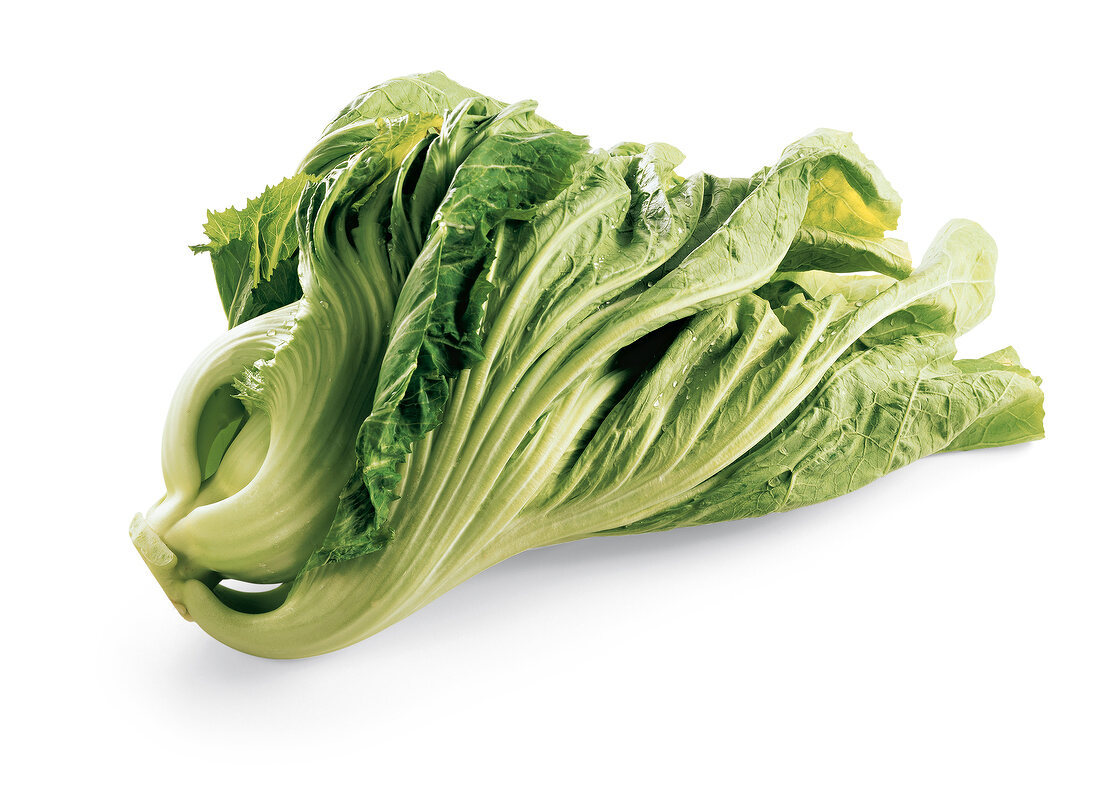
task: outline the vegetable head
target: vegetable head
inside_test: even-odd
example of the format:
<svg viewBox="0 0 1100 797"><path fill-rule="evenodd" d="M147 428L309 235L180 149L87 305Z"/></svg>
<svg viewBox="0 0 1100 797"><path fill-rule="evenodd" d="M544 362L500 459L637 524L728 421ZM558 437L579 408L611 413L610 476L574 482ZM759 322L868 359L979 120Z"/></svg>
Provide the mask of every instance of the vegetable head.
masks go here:
<svg viewBox="0 0 1100 797"><path fill-rule="evenodd" d="M434 74L394 80L362 95L339 114L295 174L237 210L209 214L206 243L230 326L191 366L171 404L164 439L165 497L132 524L133 541L177 608L221 641L254 654L277 657L309 656L351 644L406 616L468 577L524 549L592 536L666 529L791 509L842 494L929 453L1021 442L1042 437L1042 393L1010 348L977 360L955 360L954 339L990 313L996 247L973 221L949 221L915 271L904 243L886 236L897 224L901 199L846 133L820 129L785 149L775 164L741 180L676 173L682 155L671 146L627 144L603 151L537 117L531 102L506 106ZM226 579L281 585L263 593L234 591Z"/></svg>

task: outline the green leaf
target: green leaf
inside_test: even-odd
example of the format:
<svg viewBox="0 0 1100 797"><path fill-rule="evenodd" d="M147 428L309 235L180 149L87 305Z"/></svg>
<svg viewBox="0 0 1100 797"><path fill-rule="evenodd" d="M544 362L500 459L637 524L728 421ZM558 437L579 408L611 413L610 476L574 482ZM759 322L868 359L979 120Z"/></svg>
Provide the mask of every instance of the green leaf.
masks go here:
<svg viewBox="0 0 1100 797"><path fill-rule="evenodd" d="M836 148L836 154L827 156L811 178L806 214L780 269L787 271L812 269L835 272L873 271L903 279L912 271L912 264L907 245L901 240L884 238L886 232L895 229L900 212L901 200L873 163L858 153L850 134L821 129L808 137L807 142L817 138Z"/></svg>
<svg viewBox="0 0 1100 797"><path fill-rule="evenodd" d="M935 334L924 337L909 336L847 356L829 370L814 396L781 432L661 513L614 531L623 533L744 518L793 509L848 493L917 459L940 451L1004 445L1042 437L1042 398L1038 379L1022 368L1004 363L995 355L978 360L951 361L955 348L949 335Z"/></svg>
<svg viewBox="0 0 1100 797"><path fill-rule="evenodd" d="M209 242L191 247L194 253L210 252L218 289L230 328L273 309L284 306L300 298L302 291L297 276L297 256L298 240L294 222L302 191L312 178L300 173L268 188L258 197L248 200L243 211L232 208L219 212L209 211L204 229Z"/></svg>
<svg viewBox="0 0 1100 797"><path fill-rule="evenodd" d="M376 136L386 120L393 121L407 115L436 116L442 118L468 100L477 100L483 113L490 116L502 110L505 106L497 101L455 83L440 72L433 72L397 78L378 85L360 95L345 107L326 128L321 138L303 160L298 171L317 174L326 172L364 147L369 140Z"/></svg>
<svg viewBox="0 0 1100 797"><path fill-rule="evenodd" d="M855 147L849 134L820 129L786 149L777 165L763 170L752 178L749 191L724 224L684 258L681 264L623 311L627 317L648 318L659 306L673 304L698 310L737 298L769 281L808 222L815 222L810 226L846 226L858 233L874 234L896 218L900 200L874 164ZM835 221L827 223L823 215L830 208L840 214ZM844 196L845 215L833 199Z"/></svg>
<svg viewBox="0 0 1100 797"><path fill-rule="evenodd" d="M605 306L645 291L672 257L686 245L702 211L705 191L701 178L683 179L673 171L682 156L667 145L652 145L630 155L587 154L572 182L554 201L546 203L531 221L515 232L515 245L496 278L497 294L492 298L487 321L493 341L500 341L500 357L515 363L508 376L513 377Z"/></svg>
<svg viewBox="0 0 1100 797"><path fill-rule="evenodd" d="M488 114L494 114L505 108L504 104L456 83L441 72L435 71L396 78L377 85L358 96L342 109L324 131L325 135L360 122L372 122L380 118L391 118L411 114L431 114L440 116L457 107L465 100L472 97L481 98L486 104Z"/></svg>
<svg viewBox="0 0 1100 797"><path fill-rule="evenodd" d="M729 220L736 209L746 197L750 189L750 180L746 178L724 178L704 173L702 206L697 224L692 229L689 238L662 266L654 276L663 276L678 267L684 259L713 235Z"/></svg>
<svg viewBox="0 0 1100 797"><path fill-rule="evenodd" d="M900 279L912 272L912 261L907 244L899 239L858 237L819 228L803 226L798 232L780 267L781 271L816 270L838 273L862 272L871 271Z"/></svg>
<svg viewBox="0 0 1100 797"><path fill-rule="evenodd" d="M681 332L660 363L608 417L580 459L568 492L561 490L546 505L579 526L608 528L632 523L683 501L683 496L774 435L776 429L815 390L829 368L881 321L903 315L918 315L948 340L979 313L983 303L947 317L921 308L942 308L948 296L969 307L968 298L982 297L993 271L988 235L975 223L957 220L946 225L929 250L920 269L862 304L850 304L837 294L785 307L781 317L761 298L748 294L733 306L721 306L695 317Z"/></svg>
<svg viewBox="0 0 1100 797"><path fill-rule="evenodd" d="M1044 421L1043 394L1040 388L1042 380L1020 365L1020 360L1014 349L1008 347L979 359L956 361L955 366L978 385L987 399L984 410L965 430L954 438L945 450L958 451L1007 445L1039 439L1044 436ZM1013 374L1021 378L1010 380L995 376Z"/></svg>
<svg viewBox="0 0 1100 797"><path fill-rule="evenodd" d="M418 171L415 182L411 187L400 185L395 187L393 208L390 219L391 229L390 257L402 279L418 256L431 227L433 217L447 193L457 170L479 143L492 134L505 132L520 133L548 129L548 125L533 114L534 102L521 102L493 113L498 104L481 97L471 97L460 102L446 114L440 125L439 132L428 141L417 162Z"/></svg>
<svg viewBox="0 0 1100 797"><path fill-rule="evenodd" d="M935 239L925 256L926 261L936 261L955 265L959 270L948 275L939 289L912 302L883 320L865 333L861 339L866 345L896 339L901 336L941 333L956 337L970 330L989 315L994 297L993 275L997 258L996 245L990 236L976 223L965 220L953 220Z"/></svg>
<svg viewBox="0 0 1100 797"><path fill-rule="evenodd" d="M495 481L524 436L555 399L578 382L593 378L642 337L706 309L729 304L768 281L786 253L804 218L816 176L842 162L846 173L855 174L870 206L892 190L846 135L820 131L787 148L777 165L754 176L750 190L721 224L706 223L714 231L685 256L676 255L679 265L651 284L650 277L609 304L588 309L584 320L571 326L540 309L535 317L569 329L519 382L505 407L490 398L469 439L480 442L483 417L495 418L494 442L477 449L481 464L472 470L475 481ZM579 502L586 506L575 515L599 529L617 509L635 511L677 482L677 474L663 470L670 461L646 448L644 425L606 420L592 442L603 433L636 441L632 453L645 461L643 478L626 479L620 461L601 454L601 446L590 444L578 460L594 474L576 493L548 488L542 493L543 509L560 502L563 507ZM824 358L800 378L800 366L828 325L841 316L839 302L826 302L801 326L814 329L812 338L799 339L783 366L768 372L774 383L760 412L743 412L736 407L721 414L732 423L741 418L747 425L739 429L707 431L703 439L750 447L771 428L769 422L785 400L796 405L813 385L813 373L820 374L839 354ZM684 413L685 430L675 435L674 448L693 450L683 479L689 482L702 469L714 473L729 462L700 462L700 455L726 456L726 449L696 445L694 424L708 422L724 392L709 398L709 410ZM642 401L643 390L635 390L624 401L638 403L636 418L650 413L664 415L663 404ZM652 271L685 245L697 215L680 230L681 239L671 251L660 254L648 270ZM589 500L593 483L609 485L607 508L601 500ZM691 343L675 349L690 361L707 359ZM763 330L783 327L761 316L756 320ZM471 454L460 460L458 473L470 471ZM797 382L801 395L787 395L792 382ZM665 218L669 231L676 233L676 222ZM705 179L682 185L706 185Z"/></svg>
<svg viewBox="0 0 1100 797"><path fill-rule="evenodd" d="M308 566L355 558L384 545L387 515L400 481L399 467L413 444L438 425L450 395L449 380L461 369L481 357L480 318L487 296L476 293L479 279L493 251L493 238L499 226L508 220L529 217L537 205L555 196L569 180L573 167L585 149L585 140L562 131L553 130L527 134L500 133L486 138L459 167L446 200L441 206L424 249L410 272L395 309L390 340L381 365L373 410L362 426L357 443L358 471L344 490L332 529Z"/></svg>
<svg viewBox="0 0 1100 797"><path fill-rule="evenodd" d="M637 382L629 394L610 411L566 478L547 487L539 501L566 513L571 503L584 502L593 505L635 480L640 480L664 471L674 480L677 466L702 440L719 439L728 432L715 424L715 415L733 420L759 410L750 404L763 391L761 371L790 340L790 335L765 302L752 294L694 316L675 338L657 364Z"/></svg>
<svg viewBox="0 0 1100 797"><path fill-rule="evenodd" d="M768 294L769 300L774 298L773 305L782 306L794 304L807 298L823 299L829 296L840 296L847 304L857 307L869 301L897 282L894 278L879 274L846 274L812 270L796 272L779 271L768 285L758 291L760 295Z"/></svg>

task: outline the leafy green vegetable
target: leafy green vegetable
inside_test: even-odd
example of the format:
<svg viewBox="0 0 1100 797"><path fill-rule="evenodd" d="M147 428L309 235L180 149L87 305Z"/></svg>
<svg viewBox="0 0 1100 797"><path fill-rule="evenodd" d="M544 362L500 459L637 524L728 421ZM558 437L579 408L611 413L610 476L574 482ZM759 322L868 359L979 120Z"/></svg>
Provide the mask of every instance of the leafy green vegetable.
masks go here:
<svg viewBox="0 0 1100 797"><path fill-rule="evenodd" d="M297 277L297 234L294 217L303 190L310 180L308 175L301 173L267 189L258 197L248 201L243 212L232 208L219 212L208 212L208 220L204 228L210 242L190 247L195 253L210 252L218 289L230 327L291 303L303 295Z"/></svg>
<svg viewBox="0 0 1100 797"><path fill-rule="evenodd" d="M1009 348L976 360L955 359L955 340L991 312L996 248L981 226L961 219L947 223L914 271L906 243L888 236L899 218L901 198L847 134L820 129L785 149L776 163L745 179L676 174L682 153L667 144L626 144L602 151L536 115L531 101L507 106L434 73L389 81L360 96L336 117L296 173L237 210L211 213L206 228L217 285L231 327L189 369L170 407L164 438L165 497L132 523L132 540L178 610L227 644L261 656L309 656L353 643L397 621L477 572L527 548L593 536L658 530L784 511L851 492L923 455L1036 440L1044 434L1041 385ZM264 593L234 590L226 578L280 585Z"/></svg>

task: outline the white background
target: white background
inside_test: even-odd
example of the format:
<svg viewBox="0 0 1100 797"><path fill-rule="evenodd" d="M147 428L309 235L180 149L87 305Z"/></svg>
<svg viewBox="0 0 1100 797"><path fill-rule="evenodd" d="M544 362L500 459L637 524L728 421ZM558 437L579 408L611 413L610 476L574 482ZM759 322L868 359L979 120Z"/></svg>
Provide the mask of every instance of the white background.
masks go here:
<svg viewBox="0 0 1100 797"><path fill-rule="evenodd" d="M1093 795L1100 793L1100 621L1096 408L1097 155L1095 25L1078 3L987 4L714 3L522 3L303 3L41 4L4 12L3 259L2 477L5 777L23 794L102 787L115 794L237 793L432 794ZM783 146L819 125L851 130L905 198L902 232L918 255L944 220L963 215L983 222L1001 246L995 314L960 345L967 356L1015 344L1026 364L1046 378L1048 440L1012 448L932 457L829 504L753 521L532 551L477 577L411 618L350 650L298 663L253 659L221 646L178 617L127 541L128 520L159 496L159 429L175 382L192 356L225 326L208 264L185 247L200 240L205 209L238 203L291 172L328 119L355 94L389 77L434 69L501 99L539 98L542 114L606 147L622 139L671 141L690 156L683 169L745 175L774 160Z"/></svg>

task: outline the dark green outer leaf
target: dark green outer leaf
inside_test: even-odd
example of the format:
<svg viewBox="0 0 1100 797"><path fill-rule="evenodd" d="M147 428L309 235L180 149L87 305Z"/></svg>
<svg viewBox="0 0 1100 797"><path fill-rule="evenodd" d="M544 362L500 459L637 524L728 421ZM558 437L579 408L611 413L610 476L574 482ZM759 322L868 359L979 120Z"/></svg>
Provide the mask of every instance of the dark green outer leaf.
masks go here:
<svg viewBox="0 0 1100 797"><path fill-rule="evenodd" d="M492 233L502 222L529 214L536 205L552 198L564 187L587 145L583 138L554 130L528 134L500 134L485 139L459 168L420 257L414 265L398 301L386 354L382 362L373 411L364 423L357 442L359 472L344 490L331 532L307 567L354 558L378 549L400 477L398 469L414 443L439 423L450 394L449 379L480 356L479 317L485 298L474 292L493 247Z"/></svg>
<svg viewBox="0 0 1100 797"><path fill-rule="evenodd" d="M411 113L429 113L442 116L468 98L477 97L486 101L488 114L503 110L504 104L454 82L440 71L405 76L387 81L372 88L357 97L341 110L325 129L324 134L328 135L338 130L360 122L405 115Z"/></svg>
<svg viewBox="0 0 1100 797"><path fill-rule="evenodd" d="M243 210L232 208L219 212L208 211L208 222L203 226L210 242L190 247L192 252L210 252L218 289L230 327L297 300L303 295L297 276L297 258L298 240L294 221L301 194L312 178L303 173L268 188L258 197L249 200Z"/></svg>
<svg viewBox="0 0 1100 797"><path fill-rule="evenodd" d="M344 108L326 128L321 138L302 161L299 171L318 174L326 172L364 147L387 123L407 115L444 116L467 100L476 99L490 115L504 107L494 100L454 83L439 72L420 75L413 75L388 81L365 92Z"/></svg>

